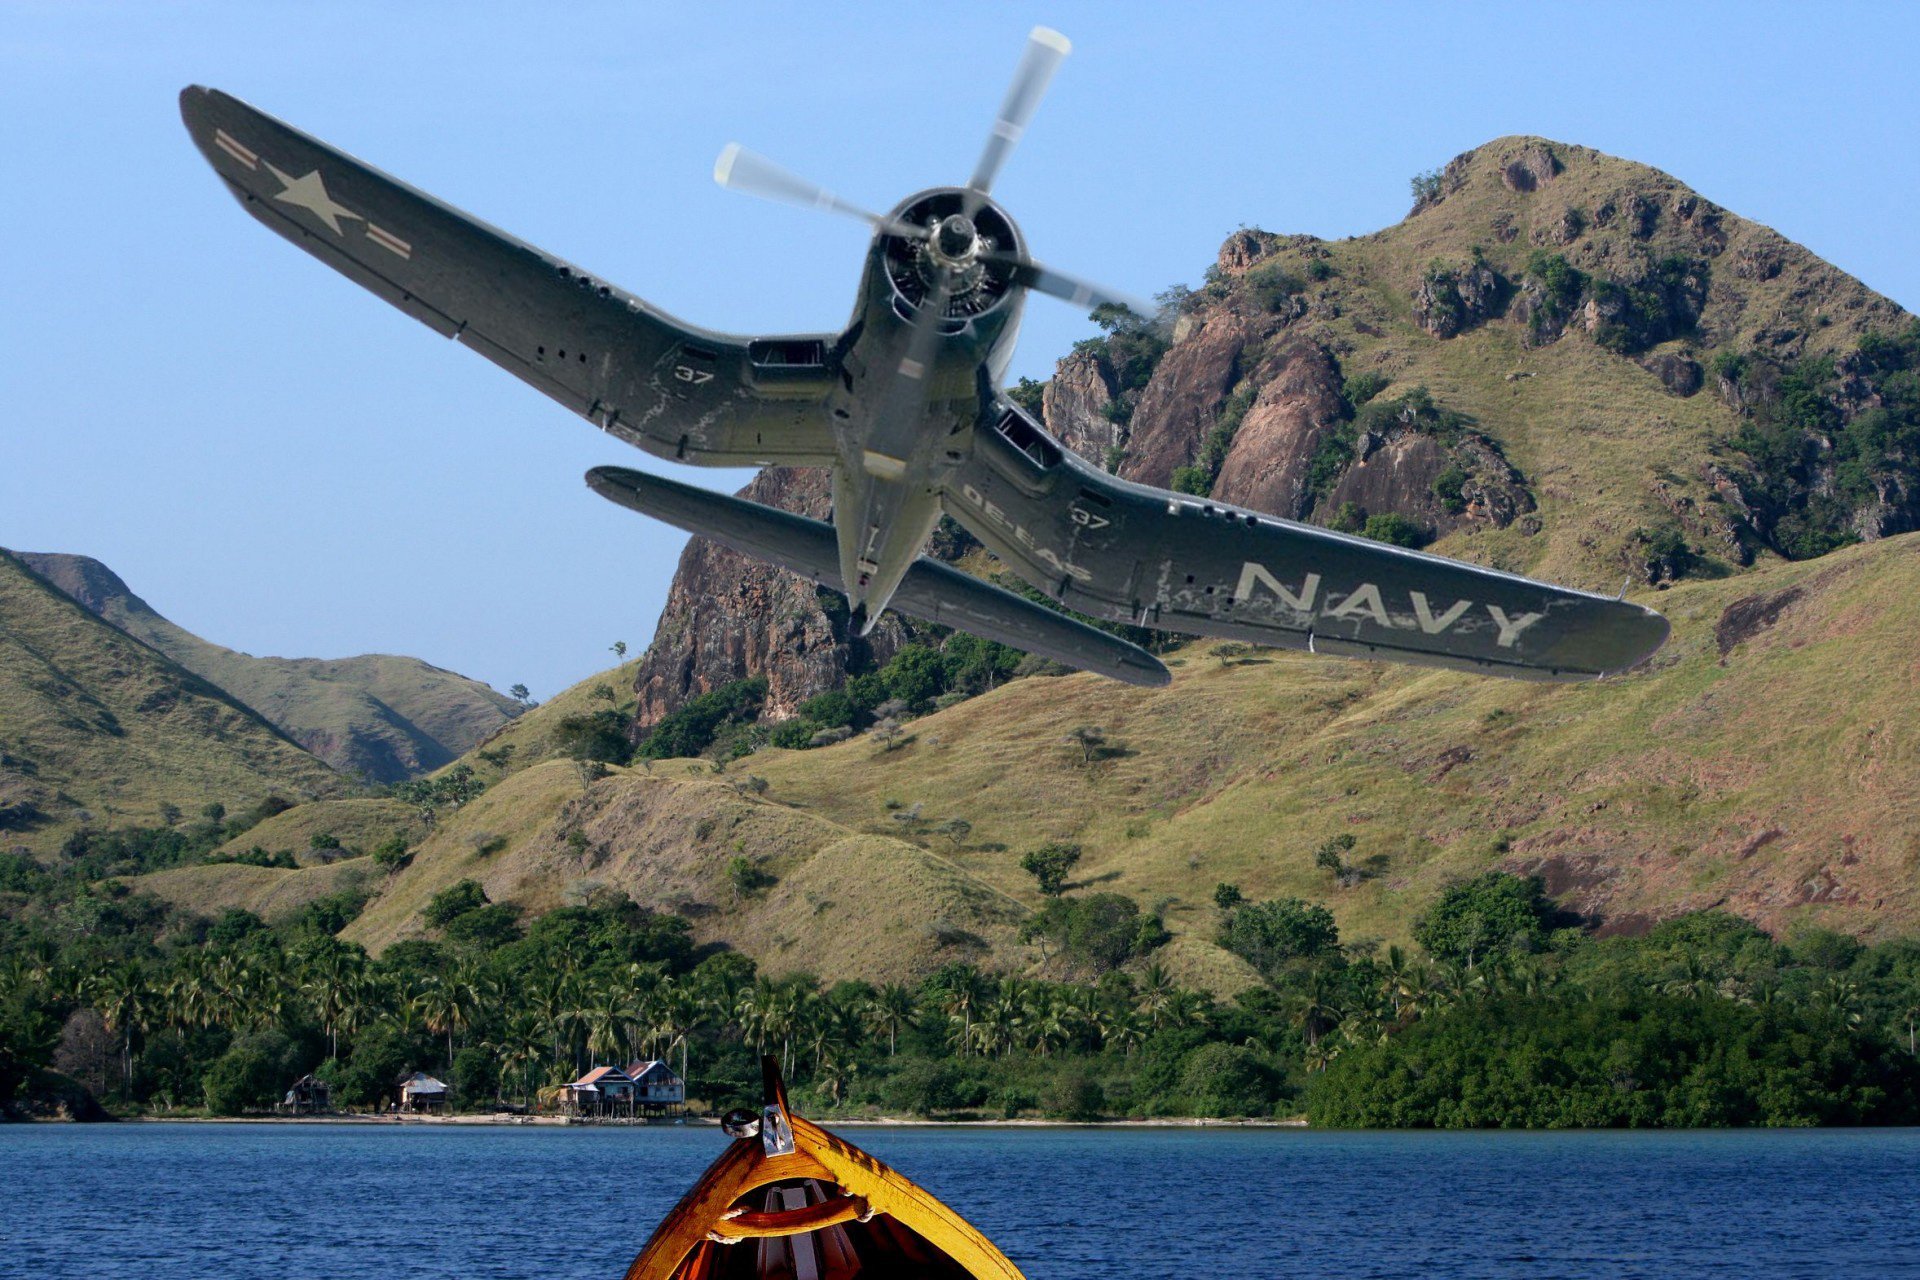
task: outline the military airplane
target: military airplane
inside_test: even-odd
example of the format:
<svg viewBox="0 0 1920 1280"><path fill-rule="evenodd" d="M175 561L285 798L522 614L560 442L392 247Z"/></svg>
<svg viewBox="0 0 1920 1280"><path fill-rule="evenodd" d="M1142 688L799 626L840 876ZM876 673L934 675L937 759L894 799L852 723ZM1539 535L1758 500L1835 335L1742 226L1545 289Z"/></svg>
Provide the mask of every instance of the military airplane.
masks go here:
<svg viewBox="0 0 1920 1280"><path fill-rule="evenodd" d="M967 184L919 191L882 215L854 204L734 144L720 154L714 177L725 188L853 216L875 229L851 321L842 332L755 337L725 335L686 325L598 276L511 237L219 91L194 86L181 93L181 112L192 139L249 215L440 334L471 348L614 436L660 457L696 465L830 467L833 504L830 524L626 468L594 468L587 484L612 501L785 568L848 596L856 628L869 631L886 607L1138 685L1164 685L1171 677L1158 658L1108 631L955 570L921 552L944 512L1053 601L1096 619L1327 654L1418 663L1523 678L1571 682L1631 669L1665 642L1667 621L1644 607L1119 479L1079 460L1001 390L1028 292L1050 294L1085 308L1144 305L1039 263L991 189L1070 45L1058 32L1036 27Z"/></svg>

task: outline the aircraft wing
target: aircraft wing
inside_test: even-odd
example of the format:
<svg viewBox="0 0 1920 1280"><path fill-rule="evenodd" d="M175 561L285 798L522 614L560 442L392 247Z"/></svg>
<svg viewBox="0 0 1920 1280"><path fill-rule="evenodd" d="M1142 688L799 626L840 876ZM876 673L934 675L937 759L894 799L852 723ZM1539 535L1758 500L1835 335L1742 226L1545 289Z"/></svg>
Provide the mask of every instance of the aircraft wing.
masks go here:
<svg viewBox="0 0 1920 1280"><path fill-rule="evenodd" d="M944 509L1032 582L1080 613L1133 624L1314 652L1415 663L1535 680L1573 681L1615 674L1641 663L1661 646L1670 631L1664 617L1638 604L1549 584L1226 505L1130 483L1097 470L1061 447L1017 406L996 400L975 432L975 447L942 494Z"/></svg>
<svg viewBox="0 0 1920 1280"><path fill-rule="evenodd" d="M1171 676L1160 660L1129 642L924 556L914 562L888 606L922 620L962 630L1069 665L1144 686L1165 686ZM831 525L748 501L624 468L599 467L586 474L590 488L613 502L717 542L743 554L766 560L832 589L841 591L837 537Z"/></svg>
<svg viewBox="0 0 1920 1280"><path fill-rule="evenodd" d="M832 376L825 363L833 335L749 339L706 332L676 321L624 291L398 181L222 92L195 86L181 92L181 113L193 141L250 215L333 268L446 337L453 337L600 427L659 456L708 465L827 465L835 454L823 401Z"/></svg>

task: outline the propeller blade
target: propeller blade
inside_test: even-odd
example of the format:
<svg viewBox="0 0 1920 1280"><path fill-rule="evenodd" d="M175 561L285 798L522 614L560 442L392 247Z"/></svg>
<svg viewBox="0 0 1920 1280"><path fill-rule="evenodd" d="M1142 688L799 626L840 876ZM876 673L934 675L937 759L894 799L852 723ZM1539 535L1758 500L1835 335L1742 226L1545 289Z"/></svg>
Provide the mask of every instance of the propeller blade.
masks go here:
<svg viewBox="0 0 1920 1280"><path fill-rule="evenodd" d="M952 296L952 280L944 271L937 282L929 291L914 319L905 354L880 397L868 451L881 459L906 460L920 431L930 392L926 379L932 370L940 337L940 326Z"/></svg>
<svg viewBox="0 0 1920 1280"><path fill-rule="evenodd" d="M983 195L990 191L1000 169L1032 118L1060 62L1070 52L1071 44L1063 34L1045 27L1035 27L1030 34L1025 53L1001 106L995 124L967 187Z"/></svg>
<svg viewBox="0 0 1920 1280"><path fill-rule="evenodd" d="M985 260L1012 263L1015 282L1031 290L1062 299L1078 308L1090 310L1109 305L1119 305L1144 321L1155 319L1156 307L1142 299L1094 284L1006 251L982 254Z"/></svg>
<svg viewBox="0 0 1920 1280"><path fill-rule="evenodd" d="M857 219L887 233L921 239L930 233L925 229L891 219L844 200L822 187L735 143L729 143L720 154L714 167L714 179L721 187L778 202L825 210Z"/></svg>

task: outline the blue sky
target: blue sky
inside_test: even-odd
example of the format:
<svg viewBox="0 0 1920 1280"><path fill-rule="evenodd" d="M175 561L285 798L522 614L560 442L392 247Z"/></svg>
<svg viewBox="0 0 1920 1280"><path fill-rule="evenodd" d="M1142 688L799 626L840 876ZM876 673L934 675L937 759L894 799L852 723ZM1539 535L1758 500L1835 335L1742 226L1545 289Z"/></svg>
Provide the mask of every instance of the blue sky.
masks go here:
<svg viewBox="0 0 1920 1280"><path fill-rule="evenodd" d="M410 653L494 683L547 694L609 663L608 644L650 637L684 537L592 497L579 477L600 462L676 470L618 445L489 365L368 297L241 215L186 140L173 100L190 81L218 86L701 325L738 332L832 329L845 323L864 243L859 225L727 194L709 180L719 147L735 139L874 207L968 174L1030 25L1058 26L1076 45L997 190L1042 260L1138 294L1197 279L1238 224L1334 237L1375 231L1405 214L1408 177L1501 134L1535 133L1648 162L1801 242L1911 309L1920 308L1919 5L841 5L88 3L0 0L0 243L7 245L0 322L0 546L97 555L165 614L206 637L256 654ZM1039 377L1090 326L1063 305L1033 300L1014 372ZM745 476L677 469L696 482L732 489Z"/></svg>

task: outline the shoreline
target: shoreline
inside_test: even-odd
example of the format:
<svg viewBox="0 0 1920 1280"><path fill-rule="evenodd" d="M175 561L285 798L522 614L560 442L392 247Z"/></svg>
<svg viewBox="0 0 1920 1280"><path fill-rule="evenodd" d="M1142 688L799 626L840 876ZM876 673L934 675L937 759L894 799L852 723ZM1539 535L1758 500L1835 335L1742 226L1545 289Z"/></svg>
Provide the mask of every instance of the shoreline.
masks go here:
<svg viewBox="0 0 1920 1280"><path fill-rule="evenodd" d="M243 1116L231 1117L144 1115L89 1122L62 1120L28 1120L21 1123L96 1123L224 1125L286 1125L524 1127L607 1127L640 1129L694 1126L717 1129L717 1117L684 1117L667 1120L584 1119L562 1116L515 1116L500 1114L437 1116L405 1116L341 1113L316 1116ZM906 1117L862 1117L819 1122L830 1128L902 1128L906 1127L976 1129L1071 1128L1084 1129L1249 1129L1309 1128L1305 1119L1233 1119L1166 1117L1082 1122L1033 1118L961 1120Z"/></svg>

